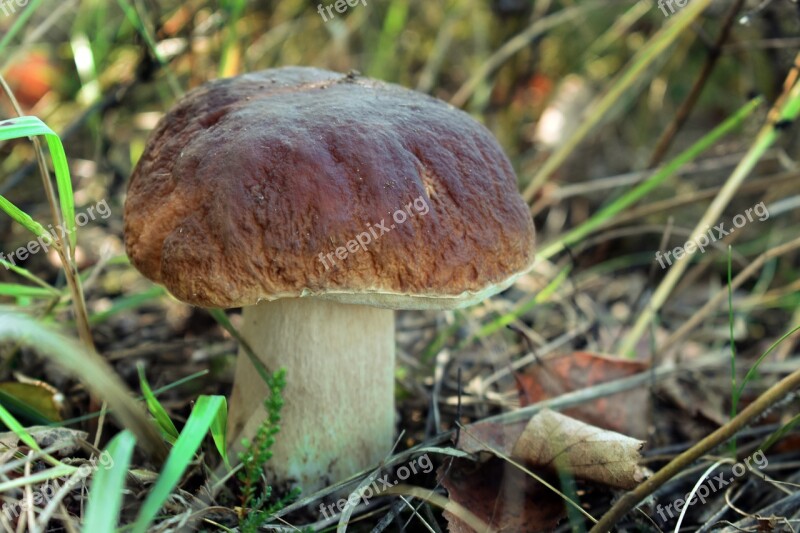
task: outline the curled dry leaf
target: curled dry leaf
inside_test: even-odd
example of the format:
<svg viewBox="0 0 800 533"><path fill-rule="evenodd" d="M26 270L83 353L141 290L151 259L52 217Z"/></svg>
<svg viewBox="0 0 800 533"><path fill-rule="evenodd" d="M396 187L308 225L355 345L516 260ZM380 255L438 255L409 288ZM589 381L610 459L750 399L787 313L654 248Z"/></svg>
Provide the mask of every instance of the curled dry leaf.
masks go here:
<svg viewBox="0 0 800 533"><path fill-rule="evenodd" d="M641 449L644 442L621 434L592 426L550 410L544 410L531 419L514 446L512 452L512 456L525 463L532 466L567 469L577 478L598 482L614 487L625 489L632 489L645 479L647 470L639 465Z"/></svg>
<svg viewBox="0 0 800 533"><path fill-rule="evenodd" d="M563 498L507 460L509 456L557 485L552 474L556 468L567 468L575 478L620 488L631 489L646 477L646 470L639 466L641 441L610 431L595 427L550 410L544 410L526 422L505 424L493 422L477 422L461 430L457 448L478 456L479 462L456 458L450 465L439 470L439 480L448 491L450 499L468 509L492 528L502 532L528 533L552 531L566 514ZM468 533L474 530L453 513L445 512L450 533Z"/></svg>
<svg viewBox="0 0 800 533"><path fill-rule="evenodd" d="M513 448L527 426L527 421L523 420L515 423L477 422L466 427L461 433L456 447L465 452L472 454L489 451L497 455L496 451L508 456L512 455Z"/></svg>

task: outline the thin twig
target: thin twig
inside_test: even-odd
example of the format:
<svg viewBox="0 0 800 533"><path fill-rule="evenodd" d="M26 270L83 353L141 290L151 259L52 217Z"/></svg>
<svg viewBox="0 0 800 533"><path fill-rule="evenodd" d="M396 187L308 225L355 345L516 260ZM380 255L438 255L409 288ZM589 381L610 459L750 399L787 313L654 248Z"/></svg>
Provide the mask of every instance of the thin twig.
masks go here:
<svg viewBox="0 0 800 533"><path fill-rule="evenodd" d="M535 198L538 192L550 177L568 158L595 128L621 100L623 96L643 78L660 55L668 46L672 45L681 33L698 18L711 3L711 0L694 0L677 14L640 49L605 92L589 104L590 114L583 118L579 126L559 148L545 160L530 180L522 194L523 198L530 204Z"/></svg>
<svg viewBox="0 0 800 533"><path fill-rule="evenodd" d="M569 22L578 17L587 15L593 10L606 6L608 2L604 0L566 8L560 11L537 20L526 29L509 40L482 64L477 70L458 90L450 100L451 104L457 107L462 107L473 94L478 86L509 59L529 45L534 39L555 27Z"/></svg>
<svg viewBox="0 0 800 533"><path fill-rule="evenodd" d="M800 53L795 58L795 65L786 77L785 90L768 113L767 118L747 153L731 174L696 226L689 240L695 241L711 226L717 221L744 181L754 168L763 154L775 141L780 136L776 125L782 117L791 120L800 114L800 83L796 83L800 66ZM691 255L687 253L687 260L674 264L651 297L650 305L643 309L618 351L622 356L629 356L634 353L639 340L652 321L654 316L664 305L689 264Z"/></svg>
<svg viewBox="0 0 800 533"><path fill-rule="evenodd" d="M74 259L74 251L70 245L67 237L60 232L54 232L55 245L53 249L57 252L61 261L67 283L72 297L76 326L81 339L88 349L94 351L95 347L88 318L88 314L80 280ZM38 137L31 137L36 155L42 179L43 186L54 223L56 227L64 223L61 212L58 205L42 147ZM8 97L18 116L23 116L24 114L15 96L1 74L0 76L0 85ZM67 227L72 227L75 221L66 221Z"/></svg>
<svg viewBox="0 0 800 533"><path fill-rule="evenodd" d="M600 520L592 529L590 533L603 533L608 531L626 514L653 492L697 459L733 437L742 428L792 391L800 386L800 368L767 390L729 422L706 437L694 446L678 456L655 474L636 488L622 496Z"/></svg>
<svg viewBox="0 0 800 533"><path fill-rule="evenodd" d="M735 0L726 13L723 20L721 28L716 40L709 50L704 64L689 93L676 112L673 119L661 136L647 166L653 167L660 163L678 132L685 123L697 102L715 67L721 55L722 49L729 36L738 13L744 4L744 0Z"/></svg>
<svg viewBox="0 0 800 533"><path fill-rule="evenodd" d="M730 351L720 350L695 360L690 363L679 365L672 363L664 364L653 370L652 374L645 372L628 377L588 387L567 393L512 411L495 415L485 418L480 422L510 424L525 421L544 409L560 410L586 403L590 401L640 387L649 384L653 380L663 380L683 370L698 369L719 364L727 360Z"/></svg>
<svg viewBox="0 0 800 533"><path fill-rule="evenodd" d="M669 198L642 205L628 210L609 220L602 227L618 226L659 212L668 211L686 205L703 201L714 197L719 193L720 187L713 187L705 189L694 191ZM789 171L756 180L743 184L739 191L741 193L754 192L768 189L784 183L793 183L800 178L800 171Z"/></svg>
<svg viewBox="0 0 800 533"><path fill-rule="evenodd" d="M25 499L27 502L27 518L31 529L35 529L35 520L33 496L32 487L30 483L29 483L24 486ZM29 478L31 474L31 469L33 450L28 453L28 460L25 464L24 471L25 478Z"/></svg>
<svg viewBox="0 0 800 533"><path fill-rule="evenodd" d="M709 315L712 311L718 307L727 296L727 290L721 290L707 302L674 332L673 332L659 348L662 353L683 339ZM800 238L798 238L764 252L754 260L731 281L731 289L735 290L754 274L769 260L800 248Z"/></svg>

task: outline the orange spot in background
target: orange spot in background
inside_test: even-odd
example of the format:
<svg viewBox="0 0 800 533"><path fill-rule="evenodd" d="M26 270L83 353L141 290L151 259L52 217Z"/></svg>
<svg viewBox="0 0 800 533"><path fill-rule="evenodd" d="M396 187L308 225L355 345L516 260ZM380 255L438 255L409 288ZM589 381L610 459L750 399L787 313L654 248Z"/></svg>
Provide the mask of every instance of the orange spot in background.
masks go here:
<svg viewBox="0 0 800 533"><path fill-rule="evenodd" d="M29 109L33 106L52 89L57 73L56 69L50 61L47 55L41 52L31 51L10 65L4 75L15 96L23 108Z"/></svg>

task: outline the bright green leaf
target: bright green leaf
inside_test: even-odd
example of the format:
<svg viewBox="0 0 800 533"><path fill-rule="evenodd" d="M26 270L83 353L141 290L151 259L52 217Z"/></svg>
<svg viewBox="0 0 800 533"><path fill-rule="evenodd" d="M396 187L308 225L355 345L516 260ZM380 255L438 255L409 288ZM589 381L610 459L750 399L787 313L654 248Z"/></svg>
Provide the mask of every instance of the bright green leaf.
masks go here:
<svg viewBox="0 0 800 533"><path fill-rule="evenodd" d="M92 481L87 507L85 520L83 526L83 531L110 532L116 529L125 486L125 482L136 441L135 436L130 432L125 430L114 437L109 443L104 453L108 453L112 460L111 467L98 469Z"/></svg>
<svg viewBox="0 0 800 533"><path fill-rule="evenodd" d="M173 444L180 435L177 430L166 411L153 393L145 376L143 365L138 365L137 369L139 374L140 386L147 405L148 409L155 419L164 434L167 441Z"/></svg>
<svg viewBox="0 0 800 533"><path fill-rule="evenodd" d="M225 401L224 397L201 395L198 399L192 412L169 455L163 467L158 480L143 504L136 521L133 526L132 533L145 533L172 492L178 484L189 465L194 459L195 454L216 418Z"/></svg>

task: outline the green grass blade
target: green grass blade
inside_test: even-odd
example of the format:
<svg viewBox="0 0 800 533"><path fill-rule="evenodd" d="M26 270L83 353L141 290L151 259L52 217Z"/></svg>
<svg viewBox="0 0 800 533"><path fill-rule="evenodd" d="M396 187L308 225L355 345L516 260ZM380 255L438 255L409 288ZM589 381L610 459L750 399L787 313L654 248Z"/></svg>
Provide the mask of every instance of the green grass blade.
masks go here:
<svg viewBox="0 0 800 533"><path fill-rule="evenodd" d="M542 251L536 254L542 260L546 260L563 250L567 246L575 244L601 226L618 213L643 197L663 182L681 167L693 160L727 134L742 124L745 119L762 104L762 98L758 97L750 101L738 111L673 159L649 178L636 186L614 201L601 209L582 224L568 233L557 241L546 246Z"/></svg>
<svg viewBox="0 0 800 533"><path fill-rule="evenodd" d="M32 116L22 116L7 119L0 124L0 140L7 140L28 137L48 135L48 134L55 135L55 133L43 122L38 117Z"/></svg>
<svg viewBox="0 0 800 533"><path fill-rule="evenodd" d="M67 239L73 256L76 243L74 199L70 175L65 152L59 136L37 117L25 116L6 120L0 124L0 140L37 136L44 136L48 146L55 173L61 213L65 227L68 231ZM33 231L38 237L43 234Z"/></svg>
<svg viewBox="0 0 800 533"><path fill-rule="evenodd" d="M534 175L522 195L529 202L549 177L569 156L606 116L609 112L649 69L678 38L701 14L711 4L712 0L695 0L671 18L663 28L641 48L606 93L597 99L590 107L593 111L559 149L550 156Z"/></svg>
<svg viewBox="0 0 800 533"><path fill-rule="evenodd" d="M219 453L228 469L231 469L227 451L227 419L228 417L227 402L223 396L223 403L215 418L213 423L210 429L212 437Z"/></svg>
<svg viewBox="0 0 800 533"><path fill-rule="evenodd" d="M544 289L540 291L531 299L510 312L498 317L480 328L476 334L463 344L465 345L474 340L480 338L490 335L502 329L511 324L521 316L547 300L561 285L567 278L571 270L571 266L567 266L560 271L557 275Z"/></svg>
<svg viewBox="0 0 800 533"><path fill-rule="evenodd" d="M7 409L0 404L0 421L7 427L16 434L22 442L35 451L41 452L41 449L35 440Z"/></svg>
<svg viewBox="0 0 800 533"><path fill-rule="evenodd" d="M748 371L738 388L737 399L740 398L743 391L748 382L754 378L760 365L768 355L784 341L784 340L800 330L800 324L790 330L773 343L757 360Z"/></svg>
<svg viewBox="0 0 800 533"><path fill-rule="evenodd" d="M167 454L166 446L158 430L133 398L128 388L106 361L96 353L88 351L76 341L49 328L42 325L32 318L18 313L3 312L0 308L0 343L10 341L34 348L38 354L47 358L58 365L70 375L80 380L97 397L106 401L120 423L135 434L140 445L157 460L164 458Z"/></svg>
<svg viewBox="0 0 800 533"><path fill-rule="evenodd" d="M233 337L238 341L240 346L245 352L264 382L268 384L272 382L272 376L270 372L255 354L250 346L234 327L223 310L219 309L209 309L209 314Z"/></svg>
<svg viewBox="0 0 800 533"><path fill-rule="evenodd" d="M0 265L26 279L50 291L55 295L61 295L60 291L26 269L15 265L0 258Z"/></svg>
<svg viewBox="0 0 800 533"><path fill-rule="evenodd" d="M50 425L55 423L33 406L19 398L3 390L0 390L0 406L5 407L12 414L16 416L21 417L25 420L34 425ZM60 426L60 423L55 424Z"/></svg>
<svg viewBox="0 0 800 533"><path fill-rule="evenodd" d="M757 360L750 368L738 388L736 382L735 349L733 335L732 297L730 288L731 284L730 277L730 266L728 283L729 289L729 301L730 315L729 320L731 324L730 342L732 347L731 364L732 377L731 406L730 416L734 419L738 410L738 405L747 383L755 377L760 365L769 354L788 337L792 335L800 329L800 325L795 327L775 341ZM730 447L731 453L735 458L736 450L736 435L731 440ZM776 432L770 438L768 442L770 446L783 435ZM730 256L730 245L729 247L729 258Z"/></svg>
<svg viewBox="0 0 800 533"><path fill-rule="evenodd" d="M239 46L239 37L237 28L237 24L242 16L246 4L246 0L223 0L221 3L222 9L227 15L228 19L226 25L225 37L220 57L220 61L218 69L218 76L225 77L235 75L237 72L232 69L233 59L233 54L240 53Z"/></svg>
<svg viewBox="0 0 800 533"><path fill-rule="evenodd" d="M759 448L761 450L765 452L777 442L787 433L799 424L800 424L800 413L793 417L784 425L769 436Z"/></svg>
<svg viewBox="0 0 800 533"><path fill-rule="evenodd" d="M18 488L48 480L57 479L73 474L77 469L74 467L66 465L61 465L55 467L33 473L28 476L21 476L10 479L6 481L0 482L0 493L5 493L15 488Z"/></svg>
<svg viewBox="0 0 800 533"><path fill-rule="evenodd" d="M154 57L165 72L168 83L176 98L182 95L182 91L175 75L170 69L159 48L150 30L137 10L136 5L132 4L129 0L117 0L117 3L127 19L144 40Z"/></svg>
<svg viewBox="0 0 800 533"><path fill-rule="evenodd" d="M389 4L376 49L375 55L370 63L368 71L370 76L380 79L387 79L387 75L395 70L393 66L396 59L396 51L397 41L400 34L406 26L407 22L409 7L407 0L394 0Z"/></svg>
<svg viewBox="0 0 800 533"><path fill-rule="evenodd" d="M43 226L4 197L0 195L0 208L4 211L14 220L38 237L41 237L50 240L50 236Z"/></svg>
<svg viewBox="0 0 800 533"><path fill-rule="evenodd" d="M143 365L137 365L142 393L149 411L154 417L161 429L167 441L172 445L179 436L178 432L165 409L158 400L153 393L146 378Z"/></svg>
<svg viewBox="0 0 800 533"><path fill-rule="evenodd" d="M166 294L166 290L160 286L155 286L142 292L123 296L114 299L110 308L100 312L93 314L88 318L91 325L96 325L105 321L117 314L127 310L136 309L140 307L145 303L160 298Z"/></svg>
<svg viewBox="0 0 800 533"><path fill-rule="evenodd" d="M51 298L59 296L59 292L54 289L47 289L39 287L33 287L24 285L9 283L0 283L0 296L18 297L41 298Z"/></svg>
<svg viewBox="0 0 800 533"><path fill-rule="evenodd" d="M169 455L162 469L158 480L143 504L136 521L133 526L132 533L145 533L172 492L177 485L189 465L194 459L195 454L216 418L224 402L224 398L220 396L213 396L201 395L198 399L187 422Z"/></svg>
<svg viewBox="0 0 800 533"><path fill-rule="evenodd" d="M16 434L18 438L30 448L38 452L42 451L39 445L26 429L19 422L6 408L0 405L0 421L7 427ZM76 470L75 468L62 463L48 454L43 454L43 458L49 463L57 467L64 467L72 471Z"/></svg>
<svg viewBox="0 0 800 533"><path fill-rule="evenodd" d="M164 386L154 390L153 392L156 397L165 392L177 388L184 384L209 374L209 370L201 370ZM63 426L68 426L81 423L94 418L98 418L101 414L101 411L96 411L61 421L58 425ZM102 412L108 413L112 413L112 409L106 409ZM141 395L137 400L142 400L144 399Z"/></svg>
<svg viewBox="0 0 800 533"><path fill-rule="evenodd" d="M113 461L111 467L98 469L93 479L89 495L83 531L110 532L116 529L125 486L125 481L136 442L135 436L127 430L116 435L109 443L106 450Z"/></svg>
<svg viewBox="0 0 800 533"><path fill-rule="evenodd" d="M42 2L42 0L32 0L25 10L21 13L7 33L0 40L0 56L5 56L9 55L4 52L9 43L20 31L24 29L28 21ZM16 5L25 5L20 2ZM9 7L12 4L8 4Z"/></svg>

